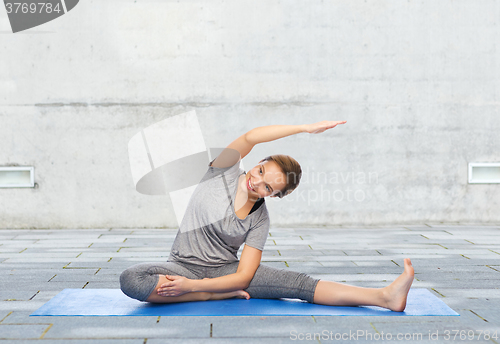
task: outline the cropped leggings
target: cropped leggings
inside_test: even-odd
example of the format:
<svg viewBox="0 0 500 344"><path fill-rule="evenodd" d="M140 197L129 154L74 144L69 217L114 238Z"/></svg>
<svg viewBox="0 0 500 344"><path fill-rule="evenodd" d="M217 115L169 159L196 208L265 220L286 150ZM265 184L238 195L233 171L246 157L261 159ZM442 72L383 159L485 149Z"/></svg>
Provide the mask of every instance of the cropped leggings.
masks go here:
<svg viewBox="0 0 500 344"><path fill-rule="evenodd" d="M121 290L128 296L141 301L145 301L154 290L159 280L159 275L177 275L192 279L214 278L231 274L236 272L238 267L239 262L230 263L220 267L209 267L177 262L158 262L156 263L142 263L134 265L122 272L120 279ZM319 279L315 279L303 273L274 268L260 264L248 287L244 290L253 298L273 299L280 298L297 298L313 303L314 292Z"/></svg>

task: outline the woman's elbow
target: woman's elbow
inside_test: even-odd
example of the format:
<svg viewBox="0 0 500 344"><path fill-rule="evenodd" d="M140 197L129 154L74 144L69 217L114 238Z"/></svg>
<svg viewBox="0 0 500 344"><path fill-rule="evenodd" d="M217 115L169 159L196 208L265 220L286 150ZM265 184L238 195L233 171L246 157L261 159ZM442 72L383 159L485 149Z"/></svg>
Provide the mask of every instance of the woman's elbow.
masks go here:
<svg viewBox="0 0 500 344"><path fill-rule="evenodd" d="M247 280L243 281L243 282L240 289L244 290L245 289L249 287L250 283L250 281L246 281Z"/></svg>
<svg viewBox="0 0 500 344"><path fill-rule="evenodd" d="M253 276L254 275L250 276L246 274L242 274L240 280L240 284L238 285L242 288L239 289L244 289L248 288L253 277Z"/></svg>

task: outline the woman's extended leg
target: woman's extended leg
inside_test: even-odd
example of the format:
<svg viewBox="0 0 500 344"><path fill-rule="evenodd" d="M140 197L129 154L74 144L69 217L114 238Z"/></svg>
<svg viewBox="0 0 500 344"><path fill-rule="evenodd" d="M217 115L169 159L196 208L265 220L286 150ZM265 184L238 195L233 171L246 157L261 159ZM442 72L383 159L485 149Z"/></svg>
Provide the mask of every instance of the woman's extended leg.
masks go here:
<svg viewBox="0 0 500 344"><path fill-rule="evenodd" d="M339 283L320 280L317 285L314 295L314 303L326 305L345 306L378 306L390 309L394 311L403 311L406 306L407 295L413 281L414 275L414 271L409 258L404 258L404 272L394 281L389 286L382 288L366 288L348 285Z"/></svg>
<svg viewBox="0 0 500 344"><path fill-rule="evenodd" d="M414 271L410 259L405 258L405 271L392 283L388 286L383 288L365 288L315 279L303 273L270 267L261 264L257 270L248 288L245 289L252 298L299 298L313 303L336 306L358 306L367 305L384 307L396 311L401 311L405 309L407 295L413 281ZM213 270L211 278L217 277L236 272L238 263L233 263Z"/></svg>

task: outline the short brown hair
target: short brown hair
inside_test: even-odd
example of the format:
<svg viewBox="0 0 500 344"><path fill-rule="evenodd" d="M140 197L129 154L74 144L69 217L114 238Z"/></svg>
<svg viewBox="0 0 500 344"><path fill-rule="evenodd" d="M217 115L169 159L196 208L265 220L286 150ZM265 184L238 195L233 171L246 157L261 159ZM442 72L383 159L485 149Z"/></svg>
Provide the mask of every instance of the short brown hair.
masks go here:
<svg viewBox="0 0 500 344"><path fill-rule="evenodd" d="M266 161L274 161L280 168L286 177L286 184L285 188L275 195L279 197L280 199L287 195L291 193L299 184L301 178L302 172L300 165L295 159L287 155L280 154L276 154L267 157L261 160L261 162Z"/></svg>

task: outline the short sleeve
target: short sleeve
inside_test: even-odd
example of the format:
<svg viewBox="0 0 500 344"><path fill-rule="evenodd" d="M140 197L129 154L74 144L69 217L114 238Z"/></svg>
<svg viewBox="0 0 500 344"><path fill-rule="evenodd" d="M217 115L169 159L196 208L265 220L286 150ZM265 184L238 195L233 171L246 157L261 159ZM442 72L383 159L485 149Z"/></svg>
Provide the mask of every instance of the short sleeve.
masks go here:
<svg viewBox="0 0 500 344"><path fill-rule="evenodd" d="M269 217L266 210L263 215L259 219L253 227L249 230L245 239L245 244L249 246L253 247L262 251L264 248L269 232L270 222Z"/></svg>
<svg viewBox="0 0 500 344"><path fill-rule="evenodd" d="M213 159L208 165L208 169L206 174L202 181L204 181L208 179L223 175L225 176L226 180L231 181L236 180L241 173L244 172L240 167L240 161L239 161L232 166L223 168L213 167L212 164L215 159Z"/></svg>

